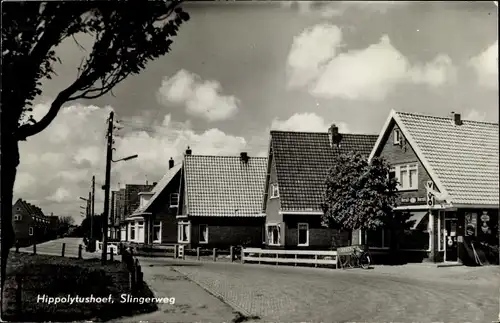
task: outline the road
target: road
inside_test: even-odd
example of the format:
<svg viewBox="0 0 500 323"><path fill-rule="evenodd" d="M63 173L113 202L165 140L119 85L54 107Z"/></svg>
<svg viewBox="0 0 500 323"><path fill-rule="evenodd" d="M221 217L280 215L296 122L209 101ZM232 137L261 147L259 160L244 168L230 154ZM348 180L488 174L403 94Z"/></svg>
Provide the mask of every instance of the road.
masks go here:
<svg viewBox="0 0 500 323"><path fill-rule="evenodd" d="M385 269L381 268L372 270L340 270L223 263L190 263L185 261L182 267L180 261L141 258L142 266L171 267L245 315L260 317L260 322L276 321L287 322L307 321L312 322L360 322L364 321L377 322L395 321L403 322L492 322L498 318L499 287L498 282L500 272L497 267L472 271L464 267L458 269L450 268L405 267ZM172 295L182 300L182 291L178 290L179 295Z"/></svg>
<svg viewBox="0 0 500 323"><path fill-rule="evenodd" d="M100 255L96 253L92 253L86 252L84 247L83 238L66 237L41 243L37 245L36 249L38 254L51 255L62 255L62 248L63 242L65 245L65 257L78 257L78 251L79 245L83 245L82 256L84 259L93 258L98 258ZM18 249L22 252L33 252L33 245L28 247Z"/></svg>

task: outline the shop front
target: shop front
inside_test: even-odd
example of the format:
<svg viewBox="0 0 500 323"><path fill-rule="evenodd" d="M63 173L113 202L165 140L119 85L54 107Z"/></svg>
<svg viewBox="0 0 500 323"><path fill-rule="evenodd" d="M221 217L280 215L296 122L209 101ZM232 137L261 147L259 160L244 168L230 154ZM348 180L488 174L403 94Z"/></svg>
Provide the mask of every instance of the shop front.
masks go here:
<svg viewBox="0 0 500 323"><path fill-rule="evenodd" d="M442 261L446 263L455 263L471 265L498 264L498 208L458 208L438 211L438 240L436 257L435 261Z"/></svg>

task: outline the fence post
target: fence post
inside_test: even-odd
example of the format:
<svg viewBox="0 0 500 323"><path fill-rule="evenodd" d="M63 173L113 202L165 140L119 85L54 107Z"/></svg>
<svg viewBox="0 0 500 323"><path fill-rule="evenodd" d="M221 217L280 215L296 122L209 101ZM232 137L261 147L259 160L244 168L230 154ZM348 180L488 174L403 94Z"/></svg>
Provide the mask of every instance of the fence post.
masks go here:
<svg viewBox="0 0 500 323"><path fill-rule="evenodd" d="M36 240L33 245L33 254L36 254L37 253L36 244Z"/></svg>
<svg viewBox="0 0 500 323"><path fill-rule="evenodd" d="M318 260L318 256L316 254L315 256L315 267L319 266L318 265L317 260Z"/></svg>
<svg viewBox="0 0 500 323"><path fill-rule="evenodd" d="M114 260L114 254L113 249L111 249L110 256L110 261L113 262Z"/></svg>
<svg viewBox="0 0 500 323"><path fill-rule="evenodd" d="M15 252L18 253L19 253L19 243L16 239L15 248Z"/></svg>
<svg viewBox="0 0 500 323"><path fill-rule="evenodd" d="M276 265L280 264L279 263L279 259L278 261L279 255L280 254L276 253Z"/></svg>
<svg viewBox="0 0 500 323"><path fill-rule="evenodd" d="M213 248L213 261L216 262L217 254L217 249L215 248Z"/></svg>
<svg viewBox="0 0 500 323"><path fill-rule="evenodd" d="M245 248L241 247L241 263L244 263L244 249Z"/></svg>
<svg viewBox="0 0 500 323"><path fill-rule="evenodd" d="M129 272L129 290L133 293L135 285L134 278L135 272L134 270Z"/></svg>
<svg viewBox="0 0 500 323"><path fill-rule="evenodd" d="M234 247L232 246L230 246L230 258L231 262L234 262Z"/></svg>
<svg viewBox="0 0 500 323"><path fill-rule="evenodd" d="M62 247L61 256L64 257L65 255L65 250L66 244L64 243L62 243Z"/></svg>
<svg viewBox="0 0 500 323"><path fill-rule="evenodd" d="M198 262L200 259L200 247L197 247L196 249L197 257Z"/></svg>
<svg viewBox="0 0 500 323"><path fill-rule="evenodd" d="M23 311L22 310L22 278L21 274L17 274L16 277L16 282L17 286L16 293L16 310L19 318Z"/></svg>
<svg viewBox="0 0 500 323"><path fill-rule="evenodd" d="M80 244L78 247L78 259L82 259L82 252L83 246Z"/></svg>
<svg viewBox="0 0 500 323"><path fill-rule="evenodd" d="M298 256L299 255L295 254L295 262L294 266L297 266L297 260Z"/></svg>

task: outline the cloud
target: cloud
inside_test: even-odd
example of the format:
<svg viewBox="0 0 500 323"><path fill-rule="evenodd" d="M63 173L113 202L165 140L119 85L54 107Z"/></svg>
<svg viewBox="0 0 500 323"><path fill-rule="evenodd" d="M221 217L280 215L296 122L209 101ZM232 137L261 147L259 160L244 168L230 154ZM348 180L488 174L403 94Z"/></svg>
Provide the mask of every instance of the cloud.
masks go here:
<svg viewBox="0 0 500 323"><path fill-rule="evenodd" d="M222 89L221 84L214 80L204 80L198 75L182 69L173 76L169 78L165 77L157 93L158 101L162 104L167 106L172 103L185 106L187 114L194 116L203 118L210 122L224 120L233 116L238 111L239 100L234 96L221 95Z"/></svg>
<svg viewBox="0 0 500 323"><path fill-rule="evenodd" d="M273 119L270 129L275 130L290 131L313 132L326 132L331 125L331 123L327 123L322 117L314 113L296 113L286 120ZM346 133L350 132L349 128L347 124L343 122L334 122L338 126L340 132Z"/></svg>
<svg viewBox="0 0 500 323"><path fill-rule="evenodd" d="M73 215L76 221L80 219L79 215L81 202L79 196L88 197L92 175L96 176L96 214L102 211L104 194L101 187L104 183L105 157L105 140L106 120L112 108L106 107L76 105L62 109L52 124L44 131L20 144L21 161L14 189L15 198L23 198L41 207L45 213L53 212L57 215ZM248 149L246 140L242 137L233 136L215 128L200 132L192 130L189 122L183 123L174 121L167 113L162 121L154 124L141 122L139 118L124 119L121 124L122 129L116 131L115 144L116 151L113 157L116 159L136 154L140 155L137 159L112 164L111 185L115 190L120 182L122 187L127 183L144 183L148 179L150 183L160 180L168 168L168 160L172 157L179 163L187 146L191 147L194 154L227 155L237 155L240 151ZM48 109L48 105L43 103L34 106L35 119L39 119ZM60 140L64 133L64 140Z"/></svg>
<svg viewBox="0 0 500 323"><path fill-rule="evenodd" d="M485 87L496 89L498 89L498 41L497 41L489 47L484 51L470 60L469 65L474 68L478 79L479 84Z"/></svg>
<svg viewBox="0 0 500 323"><path fill-rule="evenodd" d="M486 113L482 112L477 111L479 110L472 109L465 112L463 119L466 120L481 121L485 121L486 119Z"/></svg>
<svg viewBox="0 0 500 323"><path fill-rule="evenodd" d="M455 69L449 57L445 55L438 55L433 61L422 64L411 65L407 58L402 55L391 43L388 35L383 35L379 42L360 50L351 50L340 53L339 52L345 45L342 41L342 30L336 26L329 24L320 24L306 29L302 33L295 37L287 60L288 84L290 89L305 88L314 96L324 98L342 98L352 100L360 100L379 101L384 99L394 88L398 84L406 83L425 84L435 87L454 81L456 74Z"/></svg>
<svg viewBox="0 0 500 323"><path fill-rule="evenodd" d="M383 14L398 5L411 3L408 1L338 1L334 2L320 1L283 1L281 2L282 7L289 9L297 9L300 15L313 15L320 16L324 18L330 18L340 16L350 9L356 9L371 13L378 13Z"/></svg>

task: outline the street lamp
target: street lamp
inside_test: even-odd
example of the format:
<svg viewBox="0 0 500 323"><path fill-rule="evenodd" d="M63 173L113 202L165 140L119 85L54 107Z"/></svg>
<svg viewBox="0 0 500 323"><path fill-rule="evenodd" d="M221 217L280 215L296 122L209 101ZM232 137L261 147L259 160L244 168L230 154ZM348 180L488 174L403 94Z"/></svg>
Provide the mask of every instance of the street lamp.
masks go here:
<svg viewBox="0 0 500 323"><path fill-rule="evenodd" d="M115 162L126 161L137 158L139 156L136 154L134 155L133 155L126 157L116 160L112 160L110 161L117 163Z"/></svg>

